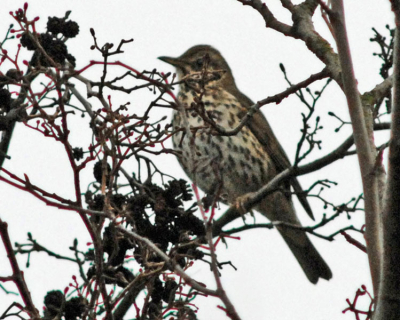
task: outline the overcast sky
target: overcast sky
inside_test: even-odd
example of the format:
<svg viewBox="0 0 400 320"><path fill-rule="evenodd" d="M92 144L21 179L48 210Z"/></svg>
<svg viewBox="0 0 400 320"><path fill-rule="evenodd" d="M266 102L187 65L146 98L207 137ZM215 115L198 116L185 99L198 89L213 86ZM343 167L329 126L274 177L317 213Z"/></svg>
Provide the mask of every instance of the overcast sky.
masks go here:
<svg viewBox="0 0 400 320"><path fill-rule="evenodd" d="M258 13L234 0L206 0L56 1L43 0L29 2L29 17L40 16L38 31L44 31L48 16L62 17L68 9L73 11L69 18L80 24L80 35L68 42L69 51L77 58L77 69L85 66L89 60L101 60L100 54L90 50L93 41L88 28L94 28L99 43L112 42L117 45L120 39L134 39L133 43L124 46L125 54L114 58L139 69L173 71L171 67L158 60L158 56L178 56L191 46L198 44L209 44L220 50L230 65L239 88L254 101L279 93L287 87L278 65L283 62L293 83L306 79L310 74L321 71L323 65L309 52L301 41L296 41L265 28L265 23ZM243 232L240 241L228 240L228 251L220 245L219 260L232 262L239 270L225 266L222 272L222 281L229 296L243 319L355 319L351 313L342 315L341 311L347 307L345 299L354 297L355 292L363 283L372 290L366 255L339 237L332 243L313 237L311 239L331 268L334 276L329 282L321 280L317 285L310 284L275 229ZM24 242L28 231L39 241L59 253L70 254L68 248L75 237L79 238L82 251L89 238L77 214L56 210L48 207L21 191L0 183L1 218L8 222L13 242ZM61 147L43 139L20 124L15 132L10 150L11 160L7 161L5 167L18 175L28 174L31 180L47 189L71 197L71 174L66 156ZM346 14L351 49L360 92L371 90L380 80L378 73L380 62L372 53L378 51L377 45L368 41L373 35L371 26L385 33L385 24L394 25L388 1L352 0L346 1ZM41 253L31 255L31 267L25 270L26 279L37 307L41 307L46 291L66 288L73 274L79 275L75 265L57 261ZM316 174L300 178L305 189L318 179L330 179L340 183L337 187L324 191L324 195L337 205L362 193L356 158L352 157L334 164ZM326 114L332 110L344 120L349 119L344 96L335 84L331 84L318 105L316 114L321 116L323 149L312 154L310 160L322 156L340 144L351 133L349 125L336 134L333 130L341 124ZM289 157L293 160L301 126L301 112L305 112L304 107L294 96L277 105L268 105L262 108ZM221 302L213 298L199 298L199 319L227 319L222 311L215 307ZM4 36L9 24L14 22L8 12L20 8L25 1L3 0L0 15L0 40ZM349 224L361 227L364 216L358 211L349 222L345 216L320 232L328 234ZM184 174L173 156L164 156L158 162L160 168L184 178ZM204 264L200 263L194 268L193 276L215 288ZM332 43L332 38L318 11L315 16L316 30ZM130 101L135 113L144 111L140 93L121 98ZM10 272L4 249L0 244L0 276L8 276ZM279 19L291 23L290 16L279 7L279 1L268 1ZM321 219L323 213L332 214L332 210L325 210L320 200L312 199L316 220ZM0 314L16 299L0 290ZM313 223L296 203L298 214L305 226ZM78 135L74 139L84 147L85 138ZM26 256L18 256L22 268L26 262ZM323 85L318 82L311 88L318 91ZM380 134L377 139L384 142L388 134ZM17 291L11 283L5 283L7 289ZM87 75L97 76L100 68ZM10 43L7 48L12 53L15 47ZM257 221L266 222L262 216L256 216ZM158 116L165 112L170 117L170 111L160 110Z"/></svg>

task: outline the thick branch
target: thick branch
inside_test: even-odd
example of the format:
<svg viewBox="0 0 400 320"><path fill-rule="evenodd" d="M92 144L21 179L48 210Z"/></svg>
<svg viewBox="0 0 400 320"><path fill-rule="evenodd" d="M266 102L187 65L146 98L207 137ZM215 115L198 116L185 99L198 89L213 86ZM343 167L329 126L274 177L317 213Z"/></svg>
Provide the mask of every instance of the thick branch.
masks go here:
<svg viewBox="0 0 400 320"><path fill-rule="evenodd" d="M383 243L384 249L382 261L382 268L380 278L380 283L377 308L374 320L399 319L400 315L400 239L399 235L400 225L400 199L399 195L400 185L400 125L399 121L400 117L400 17L400 2L392 0L392 9L395 14L395 24L396 26L394 48L393 94L391 139L389 145L389 154L387 184L384 197L382 217L383 233Z"/></svg>
<svg viewBox="0 0 400 320"><path fill-rule="evenodd" d="M330 77L331 77L342 87L341 71L338 56L333 50L330 44L322 37L318 33L315 29L313 24L312 17L318 4L318 0L312 0L304 1L302 4L294 6L290 6L290 13L292 14L293 26L291 27L276 20L276 19L266 5L260 0L252 0L248 1L244 0L237 0L244 5L250 6L260 13L266 23L266 27L271 28L287 36L304 41L308 49L317 56L317 58L325 64Z"/></svg>
<svg viewBox="0 0 400 320"><path fill-rule="evenodd" d="M393 76L390 76L387 78L379 84L375 86L375 88L370 91L364 93L362 96L363 105L372 107L372 106L385 97L389 94L391 89L393 86Z"/></svg>
<svg viewBox="0 0 400 320"><path fill-rule="evenodd" d="M331 18L337 44L342 72L343 84L343 88L347 101L354 134L354 139L357 151L363 186L365 203L366 221L366 233L365 233L368 249L370 266L375 293L376 295L379 285L380 263L380 254L382 253L379 221L380 205L378 193L378 186L375 165L375 150L370 140L366 122L354 72L345 23L343 3L342 0L334 0L332 3L332 9L334 14L330 15Z"/></svg>

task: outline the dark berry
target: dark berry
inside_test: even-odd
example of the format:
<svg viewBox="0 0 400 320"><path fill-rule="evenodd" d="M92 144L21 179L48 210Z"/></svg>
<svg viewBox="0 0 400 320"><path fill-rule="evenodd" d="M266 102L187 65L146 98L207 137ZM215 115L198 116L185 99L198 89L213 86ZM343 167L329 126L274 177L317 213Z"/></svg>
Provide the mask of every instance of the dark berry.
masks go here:
<svg viewBox="0 0 400 320"><path fill-rule="evenodd" d="M66 37L71 38L76 37L76 36L79 32L79 26L76 22L72 21L67 21L63 26L61 33Z"/></svg>
<svg viewBox="0 0 400 320"><path fill-rule="evenodd" d="M139 194L132 197L128 200L128 206L129 210L136 213L138 212L142 212L145 208L147 205L151 203L151 201L150 197L146 194Z"/></svg>
<svg viewBox="0 0 400 320"><path fill-rule="evenodd" d="M197 319L196 313L193 310L186 306L184 306L178 309L177 317L178 319L195 320Z"/></svg>
<svg viewBox="0 0 400 320"><path fill-rule="evenodd" d="M94 261L95 257L95 254L94 249L88 249L88 250L85 254L85 256L86 260L90 261Z"/></svg>
<svg viewBox="0 0 400 320"><path fill-rule="evenodd" d="M174 294L177 288L178 288L178 284L173 280L167 280L165 283L165 288L163 293L162 298L165 303L169 303L170 297L173 301L174 300L171 296L173 292Z"/></svg>
<svg viewBox="0 0 400 320"><path fill-rule="evenodd" d="M0 108L1 108L7 112L10 110L11 104L11 96L10 92L6 89L2 88L1 90L0 88Z"/></svg>
<svg viewBox="0 0 400 320"><path fill-rule="evenodd" d="M126 196L125 196L121 194L114 194L113 196L112 194L111 202L116 208L121 209L122 209L122 207L126 202Z"/></svg>
<svg viewBox="0 0 400 320"><path fill-rule="evenodd" d="M49 291L46 295L44 299L44 305L48 308L57 308L57 309L61 308L65 298L63 293L61 291L57 290L58 291Z"/></svg>
<svg viewBox="0 0 400 320"><path fill-rule="evenodd" d="M161 313L162 309L153 301L151 301L148 306L148 308L147 312L149 316L148 320L149 319L157 319L161 318L159 316ZM181 319L183 319L182 317Z"/></svg>
<svg viewBox="0 0 400 320"><path fill-rule="evenodd" d="M82 315L82 314L85 310L87 304L87 300L85 298L81 297L75 297L66 302L65 307L65 320L74 320Z"/></svg>
<svg viewBox="0 0 400 320"><path fill-rule="evenodd" d="M60 40L54 39L52 35L44 33L39 35L39 41L41 45L48 55L57 63L63 63L68 53L66 45ZM46 58L39 50L36 50L31 60L30 64L33 66L42 66L46 67L50 65Z"/></svg>
<svg viewBox="0 0 400 320"><path fill-rule="evenodd" d="M74 148L73 149L73 158L78 161L82 159L83 159L83 149L81 148L76 148L78 147Z"/></svg>
<svg viewBox="0 0 400 320"><path fill-rule="evenodd" d="M20 40L21 45L29 50L35 50L36 48L36 44L34 42L26 32L24 32L21 37Z"/></svg>
<svg viewBox="0 0 400 320"><path fill-rule="evenodd" d="M45 33L41 33L39 36L39 41L41 45L45 50L51 47L53 42L53 36L49 34Z"/></svg>
<svg viewBox="0 0 400 320"><path fill-rule="evenodd" d="M67 54L66 58L68 61L69 62L70 62L73 67L76 67L76 59L73 55L69 54Z"/></svg>
<svg viewBox="0 0 400 320"><path fill-rule="evenodd" d="M6 73L6 77L7 77L16 81L20 81L22 78L22 74L23 76L22 72L16 69L9 69Z"/></svg>
<svg viewBox="0 0 400 320"><path fill-rule="evenodd" d="M98 183L102 183L103 172L102 169L102 161L98 161L94 166L93 173L95 179ZM105 173L106 175L106 184L108 185L110 170L111 172L111 168L109 164L107 164L107 172Z"/></svg>
<svg viewBox="0 0 400 320"><path fill-rule="evenodd" d="M115 242L116 238L116 233L115 229L109 226L105 228L103 234L103 251L110 255L111 255L115 248L116 249L117 247Z"/></svg>
<svg viewBox="0 0 400 320"><path fill-rule="evenodd" d="M90 280L92 277L96 275L96 269L94 265L93 266L89 268L86 274L88 280Z"/></svg>
<svg viewBox="0 0 400 320"><path fill-rule="evenodd" d="M135 279L135 277L131 271L121 266L119 267L118 267L115 274L116 278L116 284L120 287L124 288L131 282Z"/></svg>
<svg viewBox="0 0 400 320"><path fill-rule="evenodd" d="M66 46L64 42L58 39L54 39L50 34L41 33L39 40L41 45L48 55L57 63L62 64L68 55L68 51ZM48 66L48 63L41 53L36 50L31 61L31 65L35 66L40 65L44 66Z"/></svg>
<svg viewBox="0 0 400 320"><path fill-rule="evenodd" d="M184 230L191 231L194 235L201 236L205 234L204 224L203 221L198 218L192 214L190 213L185 213L180 217L176 219L175 224L180 230Z"/></svg>
<svg viewBox="0 0 400 320"><path fill-rule="evenodd" d="M53 40L50 46L49 46L45 49L51 58L52 57L55 62L62 64L66 58L68 53L67 48L64 42L58 39L54 39L56 40Z"/></svg>
<svg viewBox="0 0 400 320"><path fill-rule="evenodd" d="M45 67L49 66L48 62L47 61L39 51L35 51L32 57L30 63L29 61L30 66L35 67L43 66Z"/></svg>
<svg viewBox="0 0 400 320"><path fill-rule="evenodd" d="M164 289L162 281L158 278L156 278L153 285L153 289L151 293L152 302L157 303L158 303L162 300L163 292L164 294Z"/></svg>
<svg viewBox="0 0 400 320"><path fill-rule="evenodd" d="M93 199L93 204L90 208L96 211L102 211L104 206L104 195L100 194L96 194Z"/></svg>
<svg viewBox="0 0 400 320"><path fill-rule="evenodd" d="M0 88L4 88L3 87L6 83L7 85L9 81L7 77L3 75L0 75Z"/></svg>
<svg viewBox="0 0 400 320"><path fill-rule="evenodd" d="M55 35L59 33L61 33L65 23L64 20L57 17L50 17L48 18L47 27L47 31L50 32Z"/></svg>

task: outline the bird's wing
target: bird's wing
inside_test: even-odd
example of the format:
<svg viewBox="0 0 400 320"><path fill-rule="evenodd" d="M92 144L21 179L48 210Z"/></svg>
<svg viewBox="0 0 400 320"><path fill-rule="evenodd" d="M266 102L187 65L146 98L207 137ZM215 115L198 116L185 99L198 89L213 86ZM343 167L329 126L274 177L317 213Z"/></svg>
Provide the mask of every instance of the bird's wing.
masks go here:
<svg viewBox="0 0 400 320"><path fill-rule="evenodd" d="M279 173L290 167L291 164L289 159L273 132L267 120L259 109L248 122L247 125L251 131L261 143L273 161ZM303 207L309 216L314 220L313 212L308 202L307 197L302 188L297 178L295 177L290 179L290 183L295 191L298 198ZM249 98L240 92L235 93L235 95L238 99L240 104L247 109L254 104Z"/></svg>

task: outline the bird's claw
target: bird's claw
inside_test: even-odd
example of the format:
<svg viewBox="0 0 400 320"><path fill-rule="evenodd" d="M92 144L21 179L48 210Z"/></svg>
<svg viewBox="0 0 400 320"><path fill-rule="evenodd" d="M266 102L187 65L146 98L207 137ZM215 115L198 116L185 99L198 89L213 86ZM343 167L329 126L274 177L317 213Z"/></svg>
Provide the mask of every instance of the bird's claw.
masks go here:
<svg viewBox="0 0 400 320"><path fill-rule="evenodd" d="M254 195L254 192L250 192L241 196L238 196L235 201L234 205L244 220L244 214L245 214L250 210L246 208L249 201Z"/></svg>

